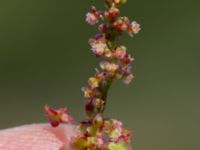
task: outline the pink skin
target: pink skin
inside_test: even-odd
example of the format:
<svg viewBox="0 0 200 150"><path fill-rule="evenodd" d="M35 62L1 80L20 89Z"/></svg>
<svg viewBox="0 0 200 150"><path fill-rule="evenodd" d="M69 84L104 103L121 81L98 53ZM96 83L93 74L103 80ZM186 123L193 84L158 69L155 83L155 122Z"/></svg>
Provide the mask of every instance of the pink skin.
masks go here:
<svg viewBox="0 0 200 150"><path fill-rule="evenodd" d="M76 133L75 127L71 125L62 125L56 128L51 127L49 124L34 124L32 125L26 125L18 127L2 130L0 130L0 150L62 150L64 146L65 147L69 146L69 142L71 137L75 135Z"/></svg>

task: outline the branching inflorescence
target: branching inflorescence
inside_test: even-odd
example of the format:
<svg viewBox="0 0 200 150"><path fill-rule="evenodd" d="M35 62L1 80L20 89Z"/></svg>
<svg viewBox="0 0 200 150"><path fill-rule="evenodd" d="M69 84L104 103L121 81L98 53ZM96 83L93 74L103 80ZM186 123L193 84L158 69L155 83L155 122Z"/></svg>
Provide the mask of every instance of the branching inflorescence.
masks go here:
<svg viewBox="0 0 200 150"><path fill-rule="evenodd" d="M127 32L130 36L134 36L136 34L140 31L140 25L135 21L130 21L128 17L124 16L120 16L120 12L119 8L128 1L126 0L105 0L105 10L101 11L97 10L95 6L91 6L91 11L86 14L86 20L90 25L94 25L99 24L98 29L100 32L90 39L89 40L89 44L93 53L94 53L96 57L105 59L100 64L100 68L96 70L95 76L89 78L87 86L82 88L82 90L86 99L85 103L85 107L87 119L78 123L77 127L78 127L77 135L72 138L70 146L68 149L77 150L130 150L130 144L131 132L123 128L121 122L117 120L104 118L103 113L105 109L108 91L114 79L122 79L125 84L129 84L134 77L131 72L131 68L130 63L135 59L129 54L127 54L127 48L124 46L119 44L118 41L123 32ZM47 115L52 126L56 127L61 123L66 123L77 124L65 108L55 110L46 106L45 109Z"/></svg>

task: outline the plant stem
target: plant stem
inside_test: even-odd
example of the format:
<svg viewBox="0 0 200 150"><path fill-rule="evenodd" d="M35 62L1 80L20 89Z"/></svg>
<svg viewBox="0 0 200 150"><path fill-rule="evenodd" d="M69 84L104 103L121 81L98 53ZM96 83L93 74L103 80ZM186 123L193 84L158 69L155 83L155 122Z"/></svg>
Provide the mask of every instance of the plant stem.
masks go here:
<svg viewBox="0 0 200 150"><path fill-rule="evenodd" d="M111 80L108 80L104 87L102 89L102 98L104 102L104 104L100 111L102 114L104 112L106 105L108 92L110 88L113 81L113 79L109 79Z"/></svg>
<svg viewBox="0 0 200 150"><path fill-rule="evenodd" d="M100 113L103 113L106 107L107 98L108 92L112 84L113 80L113 78L109 79L108 78L104 86L101 91L102 91L102 100L104 101L104 105L103 106L100 110ZM107 44L110 49L110 50L114 50L116 46L116 38L117 38L116 34L110 33L112 34L108 34L108 36L110 39L107 43ZM109 61L114 61L112 60L111 60Z"/></svg>

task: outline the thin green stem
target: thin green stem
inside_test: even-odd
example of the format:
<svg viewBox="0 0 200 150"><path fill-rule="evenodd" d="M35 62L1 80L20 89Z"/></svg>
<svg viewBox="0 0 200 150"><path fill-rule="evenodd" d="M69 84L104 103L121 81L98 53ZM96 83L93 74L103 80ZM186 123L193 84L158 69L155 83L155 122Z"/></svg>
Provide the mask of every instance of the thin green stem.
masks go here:
<svg viewBox="0 0 200 150"><path fill-rule="evenodd" d="M100 110L101 113L103 113L105 109L106 105L108 92L112 84L113 80L114 79L111 79L107 81L105 85L102 89L102 98L104 102L104 104L102 108Z"/></svg>
<svg viewBox="0 0 200 150"><path fill-rule="evenodd" d="M103 106L100 110L101 113L103 113L106 107L107 99L107 97L108 93L113 81L112 77L111 79L107 79L107 80L103 88L101 89L102 93L102 100L104 101L104 105ZM107 43L107 44L110 49L110 50L114 50L116 47L116 41L117 37L116 34L110 33L112 34L108 34L108 37L110 37L110 39ZM111 59L110 61L112 61Z"/></svg>

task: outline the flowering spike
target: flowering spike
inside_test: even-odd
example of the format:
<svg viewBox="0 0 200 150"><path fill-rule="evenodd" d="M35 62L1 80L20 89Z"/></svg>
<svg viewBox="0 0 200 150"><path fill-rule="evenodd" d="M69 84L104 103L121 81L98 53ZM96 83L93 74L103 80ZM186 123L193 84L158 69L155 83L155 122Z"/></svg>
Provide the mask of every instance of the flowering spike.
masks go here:
<svg viewBox="0 0 200 150"><path fill-rule="evenodd" d="M72 150L130 150L130 144L132 133L124 128L122 126L122 122L117 120L108 118L104 118L104 112L107 100L107 95L110 87L112 83L115 79L121 79L125 84L129 84L134 78L134 75L132 73L131 63L135 59L128 53L127 49L124 45L120 45L118 42L119 37L125 32L129 34L132 38L136 34L141 30L140 25L135 21L131 21L128 17L124 16L120 16L120 7L128 1L126 0L104 0L105 4L105 10L97 10L95 6L92 6L90 11L86 15L86 22L91 25L98 24L98 29L99 33L89 39L89 44L91 48L92 53L98 58L103 58L104 60L100 62L99 67L95 69L95 73L94 76L90 77L86 86L82 88L84 94L85 102L85 112L87 118L83 121L78 124L79 133L72 139L70 145L72 145ZM63 108L55 110L47 106L46 105L45 110L51 124L55 127L62 123L72 123L73 119L68 113L67 109Z"/></svg>

